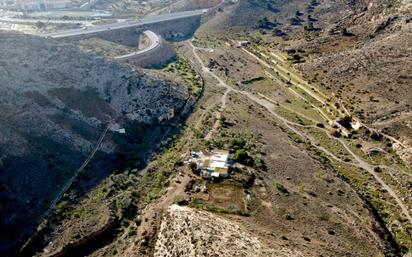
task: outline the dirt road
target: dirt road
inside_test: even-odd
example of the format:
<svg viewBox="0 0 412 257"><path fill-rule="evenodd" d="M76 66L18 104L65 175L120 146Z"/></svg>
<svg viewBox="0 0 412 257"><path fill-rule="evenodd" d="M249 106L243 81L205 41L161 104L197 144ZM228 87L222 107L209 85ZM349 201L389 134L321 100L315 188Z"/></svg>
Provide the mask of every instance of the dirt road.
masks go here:
<svg viewBox="0 0 412 257"><path fill-rule="evenodd" d="M199 48L194 46L192 42L190 41L189 43L192 48L193 55L195 56L196 60L200 63L202 68L202 72L208 75L209 75L218 81L217 85L226 89L225 93L220 97L220 101L221 105L218 111L216 111L216 120L210 132L206 135L204 139L209 141L212 137L217 131L220 125L220 120L222 116L221 113L225 110L226 106L226 100L228 95L232 90L232 88L230 87L222 80L212 72L206 67L203 64L203 62L199 56L197 55L196 50L204 50L204 48Z"/></svg>

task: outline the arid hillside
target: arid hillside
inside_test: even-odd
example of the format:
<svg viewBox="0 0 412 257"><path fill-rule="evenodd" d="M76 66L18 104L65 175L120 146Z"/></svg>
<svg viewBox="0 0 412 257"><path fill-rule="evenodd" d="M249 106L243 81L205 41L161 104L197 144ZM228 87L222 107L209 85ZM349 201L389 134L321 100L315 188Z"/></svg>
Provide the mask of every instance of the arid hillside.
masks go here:
<svg viewBox="0 0 412 257"><path fill-rule="evenodd" d="M213 7L202 16L200 26L189 41L169 42L176 52L177 58L153 73L174 76L175 81L184 81L197 100L183 125L171 121L170 130L177 133L161 143L158 151L142 166L136 159L128 160L130 167L122 167L82 194L71 192L65 195L25 250L23 256L49 257L54 256L126 257L149 256L191 257L196 256L259 256L410 257L412 250L412 207L411 130L412 126L410 76L411 56L411 4L409 0L233 0L219 1L181 0L157 11L161 12ZM122 128L125 117L147 124L149 116L140 116L138 110L125 108L123 94L119 97L114 86L107 87L104 73L100 73L96 93L113 109L107 109L98 102L91 106L101 106L95 116L103 124L113 118ZM164 95L156 95L158 114L148 110L152 118L183 102L186 91L160 83L150 79L151 87L172 93L175 98L171 103ZM67 97L74 93L48 89L42 93L49 99L68 105ZM78 100L69 113L80 113L87 118L87 113ZM141 106L149 105L152 91L136 101ZM109 150L118 141L106 141ZM107 88L114 89L108 98ZM139 80L149 77L139 74Z"/></svg>
<svg viewBox="0 0 412 257"><path fill-rule="evenodd" d="M125 164L129 161L136 163L142 162L151 149L150 144L155 144L156 136L164 133L156 128L160 118L165 117L174 109L176 116L189 98L186 89L160 75L153 76L107 61L101 57L84 53L74 46L59 42L18 34L2 32L0 43L0 85L0 171L0 253L8 249L30 232L39 221L53 199L58 196L68 180L79 169L98 143L99 138L104 136L101 144L81 180L85 188L98 182L117 167ZM126 134L118 133L120 128L126 128ZM133 153L132 160L129 151Z"/></svg>
<svg viewBox="0 0 412 257"><path fill-rule="evenodd" d="M412 97L410 87L411 78L410 73L412 49L412 24L411 20L412 4L409 0L376 1L372 0L354 1L341 0L337 1L322 0L316 1L262 1L245 0L234 3L227 2L224 12L216 11L201 29L201 33L206 35L212 33L223 36L227 27L235 33L256 36L255 32L259 32L257 37L270 44L273 49L288 52L294 64L311 82L320 84L325 91L340 98L357 117L371 126L395 137L405 144L411 145L411 101ZM404 154L405 160L410 159L412 155L412 150ZM247 15L253 10L254 15Z"/></svg>
<svg viewBox="0 0 412 257"><path fill-rule="evenodd" d="M293 257L303 256L302 252L294 250L278 245L272 248L268 247L252 234L248 233L245 229L227 219L218 216L212 213L176 205L172 205L163 219L155 246L154 257L191 256L217 256L226 257L243 256L247 257L264 256ZM174 239L179 238L179 240Z"/></svg>
<svg viewBox="0 0 412 257"><path fill-rule="evenodd" d="M233 3L227 3L224 8L209 15L198 34L199 47L214 48L214 53L207 56L206 63L227 81L270 101L279 109L278 114L290 122L297 121L297 126L310 124L313 117L306 112L312 108L318 113L322 107L321 115L332 113L334 109L343 117L356 120L364 126L364 130L345 136L355 149L364 155L359 159L376 165L371 173L377 178L383 177L397 192L389 198L377 195L388 192L381 185L373 186L373 179L364 180L359 178L359 171L355 173L349 172L341 165L334 165L338 172L360 195L369 199L399 244L400 252L405 253L410 246L411 235L410 224L399 225L409 214L407 210L396 218L400 209L391 211L388 207L396 194L404 194L397 203L403 208L403 204L410 206L412 202L410 195L410 174L412 146L411 141L411 79L410 75L411 59L411 1L251 1L246 0ZM340 143L334 146L325 144L327 140L327 134L312 134L320 138L311 143L316 146L323 146L339 154L352 152L348 146L340 149ZM239 51L228 50L229 45L237 45L237 40L247 40L248 44ZM403 163L393 170L384 165L387 159L392 159L396 165ZM332 127L329 133L338 139L341 135L335 135ZM308 105L297 108L302 100ZM365 165L359 170L363 171L371 168ZM252 59L248 61L242 57L246 54ZM262 67L258 68L251 64L257 62ZM316 127L321 127L325 124L315 123ZM351 162L349 158L343 158L344 162ZM227 32L226 27L230 27L232 33ZM327 154L329 160L336 158ZM378 175L373 171L384 172ZM246 15L252 11L255 15ZM301 85L307 85L306 89Z"/></svg>
<svg viewBox="0 0 412 257"><path fill-rule="evenodd" d="M412 45L412 3L407 1L365 1L350 11L335 24L328 26L321 25L323 31L308 42L300 42L296 44L296 49L304 49L310 57L306 62L300 65L301 70L314 80L330 86L330 91L345 100L347 107L355 113L360 118L374 127L382 130L396 137L406 144L411 145L411 117L412 93L411 89ZM319 18L326 14L318 13Z"/></svg>

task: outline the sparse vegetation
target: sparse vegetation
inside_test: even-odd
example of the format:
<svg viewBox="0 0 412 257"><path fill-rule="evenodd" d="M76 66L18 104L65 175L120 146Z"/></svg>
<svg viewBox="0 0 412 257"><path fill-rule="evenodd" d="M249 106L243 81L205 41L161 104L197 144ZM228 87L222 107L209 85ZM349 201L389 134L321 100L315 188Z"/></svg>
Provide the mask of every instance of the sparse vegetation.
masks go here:
<svg viewBox="0 0 412 257"><path fill-rule="evenodd" d="M164 68L163 67L163 71L176 74L178 76L182 78L187 83L188 87L188 89L193 95L198 96L200 95L202 91L203 83L202 79L190 65L187 61L181 58L178 58L177 60L169 64Z"/></svg>
<svg viewBox="0 0 412 257"><path fill-rule="evenodd" d="M289 195L289 191L278 181L274 180L276 181L273 181L273 186L280 192L286 195Z"/></svg>
<svg viewBox="0 0 412 257"><path fill-rule="evenodd" d="M234 214L244 216L249 216L249 213L245 211L239 209L235 207L231 208L225 208L217 207L211 204L204 201L199 200L195 199L195 200L191 202L189 206L193 208L201 209L202 210L206 210L214 213L225 214Z"/></svg>
<svg viewBox="0 0 412 257"><path fill-rule="evenodd" d="M253 84L255 82L261 81L265 79L266 78L259 76L261 77L257 77L250 79L241 81L242 84L246 85Z"/></svg>

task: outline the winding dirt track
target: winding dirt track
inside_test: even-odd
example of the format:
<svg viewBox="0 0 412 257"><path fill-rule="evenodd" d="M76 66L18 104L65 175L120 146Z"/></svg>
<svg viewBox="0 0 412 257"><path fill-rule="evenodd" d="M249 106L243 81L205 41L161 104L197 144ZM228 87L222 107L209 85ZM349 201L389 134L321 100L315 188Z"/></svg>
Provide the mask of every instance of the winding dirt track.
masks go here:
<svg viewBox="0 0 412 257"><path fill-rule="evenodd" d="M232 92L237 93L245 96L257 104L265 108L271 116L282 122L289 130L295 133L301 137L307 140L315 147L327 155L340 162L345 162L326 149L322 147L315 144L313 139L296 128L295 126L301 126L301 125L290 121L282 117L273 111L275 107L275 105L269 101L264 99L268 97L259 97L249 92L237 90L227 84L220 78L206 67L196 51L196 47L190 42L191 48L192 46L194 56L202 67L202 72L209 75L218 81L218 85L227 89L225 93L222 97L222 99L226 99L227 93ZM349 164L365 170L372 175L377 182L382 186L395 201L400 208L407 219L412 226L412 218L408 210L408 207L404 205L402 201L395 191L391 187L385 183L381 177L374 171L375 166L368 163L361 158L352 151L342 139L332 138L338 140L354 159L356 163L351 163ZM256 58L260 59L256 55L255 59Z"/></svg>
<svg viewBox="0 0 412 257"><path fill-rule="evenodd" d="M226 107L226 102L227 96L232 90L233 89L229 86L206 67L204 66L203 62L199 56L197 55L196 50L206 50L203 48L198 48L193 45L192 42L188 42L192 48L192 50L193 54L201 66L202 68L202 72L208 74L214 78L219 82L217 86L223 87L226 89L225 93L220 97L221 106L217 112L216 113L216 120L210 132L206 135L204 139L206 140L210 140L215 132L218 130L220 123L221 113Z"/></svg>

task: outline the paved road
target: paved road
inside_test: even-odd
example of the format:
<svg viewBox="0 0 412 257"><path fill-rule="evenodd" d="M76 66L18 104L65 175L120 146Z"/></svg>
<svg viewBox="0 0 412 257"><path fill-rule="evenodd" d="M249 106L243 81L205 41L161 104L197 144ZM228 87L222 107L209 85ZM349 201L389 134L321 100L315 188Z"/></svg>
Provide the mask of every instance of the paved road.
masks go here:
<svg viewBox="0 0 412 257"><path fill-rule="evenodd" d="M199 16L207 12L207 9L200 9L202 10L187 11L160 15L147 17L139 21L137 20L120 22L111 24L106 24L92 27L85 29L75 29L57 32L51 33L43 34L39 35L45 37L58 38L64 38L76 36L83 35L91 34L106 31L111 31L121 29L134 27L151 24L167 21L170 21L178 19Z"/></svg>
<svg viewBox="0 0 412 257"><path fill-rule="evenodd" d="M119 60L124 60L129 59L134 57L151 51L158 47L160 44L160 37L156 34L153 32L149 30L142 32L149 38L150 42L150 45L147 47L138 51L133 52L125 55L115 57L114 59Z"/></svg>
<svg viewBox="0 0 412 257"><path fill-rule="evenodd" d="M91 24L91 22L90 21L82 20L67 20L47 19L27 19L15 18L5 17L1 17L0 20L1 22L12 23L30 23L34 24L39 22L43 23L60 24Z"/></svg>

